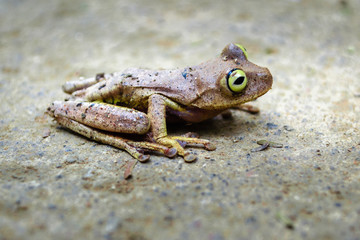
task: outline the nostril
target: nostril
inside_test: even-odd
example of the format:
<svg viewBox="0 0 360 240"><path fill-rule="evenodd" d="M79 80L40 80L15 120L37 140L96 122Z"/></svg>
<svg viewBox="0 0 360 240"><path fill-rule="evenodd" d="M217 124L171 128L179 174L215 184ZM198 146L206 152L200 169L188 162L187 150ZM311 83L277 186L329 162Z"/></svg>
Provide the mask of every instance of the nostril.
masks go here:
<svg viewBox="0 0 360 240"><path fill-rule="evenodd" d="M271 75L269 70L266 68L265 68L261 70L264 70L262 71L257 73L257 76L260 77L266 77L270 75Z"/></svg>
<svg viewBox="0 0 360 240"><path fill-rule="evenodd" d="M267 73L263 72L259 73L257 73L258 78L259 77L262 77L267 75Z"/></svg>

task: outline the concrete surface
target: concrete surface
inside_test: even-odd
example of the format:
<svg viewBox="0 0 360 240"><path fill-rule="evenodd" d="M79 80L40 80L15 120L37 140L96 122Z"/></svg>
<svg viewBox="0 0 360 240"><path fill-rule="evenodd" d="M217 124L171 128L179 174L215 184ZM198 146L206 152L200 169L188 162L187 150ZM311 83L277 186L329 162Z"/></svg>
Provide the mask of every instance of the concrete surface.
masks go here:
<svg viewBox="0 0 360 240"><path fill-rule="evenodd" d="M360 2L356 0L321 0L197 1L147 1L143 0L121 1L0 0L0 210L0 239L295 239L360 239L360 140L359 136L360 120ZM242 43L248 50L250 60L262 66L267 66L274 75L273 89L253 104L262 110L258 116L235 111L231 120L219 118L197 125L170 128L171 135L196 130L202 137L212 140L219 148L213 152L193 148L200 160L193 164L185 164L181 158L170 159L160 156L152 156L150 163L136 165L131 179L127 181L123 178L125 164L132 158L123 151L95 143L60 128L43 114L50 102L65 98L60 87L65 81L102 72L120 71L128 67L171 68L190 66L214 57L229 42ZM251 152L259 139L267 139L284 144L284 148L272 148L259 152Z"/></svg>

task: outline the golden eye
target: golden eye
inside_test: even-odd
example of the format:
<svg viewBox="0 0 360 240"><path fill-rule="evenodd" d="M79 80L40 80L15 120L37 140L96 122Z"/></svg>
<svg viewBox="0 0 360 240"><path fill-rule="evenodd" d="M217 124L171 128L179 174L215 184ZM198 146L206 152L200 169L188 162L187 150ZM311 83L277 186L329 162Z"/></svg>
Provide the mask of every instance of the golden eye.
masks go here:
<svg viewBox="0 0 360 240"><path fill-rule="evenodd" d="M247 78L245 72L239 69L232 69L227 75L227 85L230 90L234 93L238 93L240 92L246 87L247 83Z"/></svg>

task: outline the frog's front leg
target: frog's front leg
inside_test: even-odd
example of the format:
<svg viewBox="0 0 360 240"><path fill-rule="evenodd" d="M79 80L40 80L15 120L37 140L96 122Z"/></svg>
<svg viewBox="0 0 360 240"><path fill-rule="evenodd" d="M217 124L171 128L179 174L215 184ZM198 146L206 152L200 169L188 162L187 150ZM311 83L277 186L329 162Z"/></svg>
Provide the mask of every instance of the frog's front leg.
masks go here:
<svg viewBox="0 0 360 240"><path fill-rule="evenodd" d="M175 148L179 155L183 156L186 162L191 162L196 160L196 156L190 153L185 151L178 141L185 142L191 144L198 144L203 145L205 149L210 150L214 150L216 147L207 140L183 136L167 136L166 119L166 107L170 108L177 111L185 111L187 110L176 103L169 99L161 95L157 94L154 94L149 97L148 115L151 125L151 130L156 141L157 142L166 146Z"/></svg>
<svg viewBox="0 0 360 240"><path fill-rule="evenodd" d="M110 145L125 150L135 158L142 162L148 160L149 156L143 154L136 149L141 148L160 152L169 157L172 157L176 155L176 149L172 148L168 148L156 143L131 141L110 133L111 132L117 133L140 134L147 133L150 127L149 119L145 113L131 109L98 102L55 101L48 109L48 113L61 125L77 133L95 141Z"/></svg>

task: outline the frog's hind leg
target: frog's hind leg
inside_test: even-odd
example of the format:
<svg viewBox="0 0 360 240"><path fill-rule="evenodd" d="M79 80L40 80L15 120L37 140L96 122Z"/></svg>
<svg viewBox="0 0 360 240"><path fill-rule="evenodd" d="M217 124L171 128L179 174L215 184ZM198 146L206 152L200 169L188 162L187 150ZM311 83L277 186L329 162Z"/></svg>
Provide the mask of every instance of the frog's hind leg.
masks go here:
<svg viewBox="0 0 360 240"><path fill-rule="evenodd" d="M143 142L138 142L132 141L116 136L107 134L65 117L56 117L57 122L61 125L79 134L97 142L110 145L115 147L126 151L133 157L139 161L144 162L148 160L150 156L138 151L138 148L148 149L148 150L160 152L169 157L174 157L176 154L176 149L170 149L161 145L153 143Z"/></svg>
<svg viewBox="0 0 360 240"><path fill-rule="evenodd" d="M145 134L149 129L149 122L146 114L135 110L102 103L82 102L66 101L68 102L55 101L48 109L48 113L61 125L79 134L95 141L110 145L124 150L141 162L148 160L149 156L138 151L139 148L152 151L156 151L162 153L168 157L174 157L177 153L176 149L166 147L156 143L131 141L101 130L112 132L139 134Z"/></svg>
<svg viewBox="0 0 360 240"><path fill-rule="evenodd" d="M140 162L144 162L148 160L150 156L149 155L145 155L141 153L134 147L128 144L126 140L122 138L106 134L78 122L62 116L56 117L56 121L61 125L77 133L90 139L101 143L110 145L126 151L132 156Z"/></svg>
<svg viewBox="0 0 360 240"><path fill-rule="evenodd" d="M124 75L120 73L114 73L110 74L106 74L103 78L99 78L99 81L92 82L92 85L87 86L81 89L72 92L72 96L71 99L82 99L83 101L92 102L96 101L112 103L113 104L115 100L113 96L121 96L124 89L122 84L123 84Z"/></svg>
<svg viewBox="0 0 360 240"><path fill-rule="evenodd" d="M108 76L108 74L100 73L98 74L96 74L96 76L91 78L75 80L66 82L62 87L63 91L66 93L71 94L75 92L76 91L80 91L89 87L101 81L105 81Z"/></svg>

